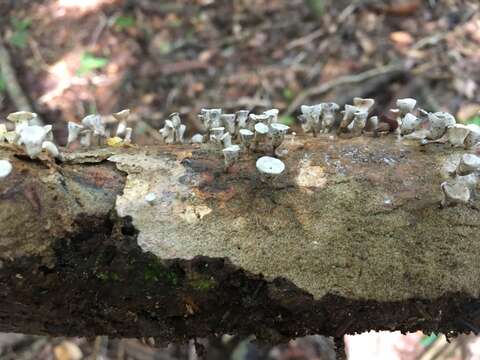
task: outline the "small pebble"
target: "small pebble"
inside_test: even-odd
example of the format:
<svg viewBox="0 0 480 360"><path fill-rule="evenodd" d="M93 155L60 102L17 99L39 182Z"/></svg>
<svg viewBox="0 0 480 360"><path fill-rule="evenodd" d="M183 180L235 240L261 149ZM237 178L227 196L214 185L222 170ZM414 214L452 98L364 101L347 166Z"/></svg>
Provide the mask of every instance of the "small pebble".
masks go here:
<svg viewBox="0 0 480 360"><path fill-rule="evenodd" d="M157 197L155 193L151 192L152 193L148 193L145 197L145 201L151 205L153 205L156 200Z"/></svg>

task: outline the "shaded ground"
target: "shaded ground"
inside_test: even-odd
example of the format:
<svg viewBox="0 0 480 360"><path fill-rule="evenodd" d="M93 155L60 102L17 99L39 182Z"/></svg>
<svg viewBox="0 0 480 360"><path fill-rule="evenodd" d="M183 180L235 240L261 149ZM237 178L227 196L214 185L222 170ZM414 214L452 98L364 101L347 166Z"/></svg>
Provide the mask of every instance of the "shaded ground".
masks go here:
<svg viewBox="0 0 480 360"><path fill-rule="evenodd" d="M8 1L1 6L3 37L15 60L15 66L23 88L32 101L35 109L51 122L77 121L89 112L109 113L129 106L135 113L137 140L144 133L154 133L150 127L159 128L164 118L173 111L179 111L189 119L192 132L200 127L194 116L202 106L220 106L228 110L277 108L288 113L295 112L305 94L305 102L316 102L331 98L343 104L355 96L373 96L379 101L378 111L385 112L392 106L392 99L415 95L427 109L448 109L464 121L475 117L479 109L480 55L480 5L474 0L326 1L322 12L314 12L308 5L315 0L155 1L88 0L80 3L72 0L30 2ZM309 92L312 88L343 76L398 62L405 64L405 71L383 75L362 83L332 87L331 91L319 94ZM0 117L15 109L4 95L0 107ZM293 118L283 118L288 123Z"/></svg>

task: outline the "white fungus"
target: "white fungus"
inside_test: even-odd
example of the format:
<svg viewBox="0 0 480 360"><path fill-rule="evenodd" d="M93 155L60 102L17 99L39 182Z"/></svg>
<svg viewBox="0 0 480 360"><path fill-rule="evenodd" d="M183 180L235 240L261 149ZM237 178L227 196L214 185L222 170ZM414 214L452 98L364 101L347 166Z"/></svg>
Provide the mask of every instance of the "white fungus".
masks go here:
<svg viewBox="0 0 480 360"><path fill-rule="evenodd" d="M42 150L42 145L45 140L47 134L45 128L41 126L34 125L30 126L24 127L20 133L19 144L25 146L26 153L31 159L35 159L39 155Z"/></svg>
<svg viewBox="0 0 480 360"><path fill-rule="evenodd" d="M256 167L259 172L266 175L280 175L285 169L285 164L280 160L279 159L268 156L263 156L256 161Z"/></svg>
<svg viewBox="0 0 480 360"><path fill-rule="evenodd" d="M53 142L49 141L44 141L42 144L42 149L46 151L47 151L48 154L55 158L58 158L60 154L58 149L56 145Z"/></svg>
<svg viewBox="0 0 480 360"><path fill-rule="evenodd" d="M68 122L68 132L67 147L78 139L80 132L83 128L83 126L74 122Z"/></svg>
<svg viewBox="0 0 480 360"><path fill-rule="evenodd" d="M0 179L2 179L8 176L11 172L13 168L9 160L0 160Z"/></svg>
<svg viewBox="0 0 480 360"><path fill-rule="evenodd" d="M145 199L145 200L148 204L153 205L155 202L157 198L156 194L152 192L151 192L147 194L144 199Z"/></svg>

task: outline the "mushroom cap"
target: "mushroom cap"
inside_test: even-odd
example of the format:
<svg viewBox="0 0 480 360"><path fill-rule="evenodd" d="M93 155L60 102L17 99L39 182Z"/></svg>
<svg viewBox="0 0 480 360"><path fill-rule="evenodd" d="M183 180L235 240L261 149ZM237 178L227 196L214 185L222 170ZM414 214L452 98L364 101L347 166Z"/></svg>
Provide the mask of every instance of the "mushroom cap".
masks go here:
<svg viewBox="0 0 480 360"><path fill-rule="evenodd" d="M269 131L269 127L266 125L260 122L256 124L255 125L255 132L261 134L267 134Z"/></svg>
<svg viewBox="0 0 480 360"><path fill-rule="evenodd" d="M38 115L35 113L24 111L18 111L20 112L15 112L10 114L7 116L7 120L8 120L15 123L21 122L30 121L36 118Z"/></svg>
<svg viewBox="0 0 480 360"><path fill-rule="evenodd" d="M13 168L11 163L7 160L0 160L0 179L2 179L8 176L11 172Z"/></svg>
<svg viewBox="0 0 480 360"><path fill-rule="evenodd" d="M363 110L368 112L374 106L375 102L375 100L371 98L365 98L355 97L353 100L354 106L355 106Z"/></svg>
<svg viewBox="0 0 480 360"><path fill-rule="evenodd" d="M204 136L201 134L194 134L191 139L191 142L194 143L200 144L204 142Z"/></svg>
<svg viewBox="0 0 480 360"><path fill-rule="evenodd" d="M44 141L42 144L42 149L46 150L51 156L55 157L55 158L59 156L59 151L56 145L52 142L48 141Z"/></svg>
<svg viewBox="0 0 480 360"><path fill-rule="evenodd" d="M112 115L116 120L120 122L121 121L126 121L130 115L131 114L131 110L129 109L125 109L113 114Z"/></svg>
<svg viewBox="0 0 480 360"><path fill-rule="evenodd" d="M239 132L241 136L253 136L254 134L251 130L247 129L240 129Z"/></svg>
<svg viewBox="0 0 480 360"><path fill-rule="evenodd" d="M462 157L457 169L457 172L461 175L467 175L480 170L480 157L477 156L473 154L464 154Z"/></svg>
<svg viewBox="0 0 480 360"><path fill-rule="evenodd" d="M239 153L241 149L239 145L232 145L228 147L223 149L222 152L223 150L224 155L235 155Z"/></svg>
<svg viewBox="0 0 480 360"><path fill-rule="evenodd" d="M20 133L20 143L26 144L33 143L42 143L46 136L46 131L43 126L32 125L34 126L30 126L24 127Z"/></svg>
<svg viewBox="0 0 480 360"><path fill-rule="evenodd" d="M396 101L396 105L399 110L405 113L410 112L414 109L418 101L412 98L402 98L404 99L399 99Z"/></svg>
<svg viewBox="0 0 480 360"><path fill-rule="evenodd" d="M290 128L289 126L279 123L274 123L269 126L274 134L278 133L282 134L286 134L287 132Z"/></svg>
<svg viewBox="0 0 480 360"><path fill-rule="evenodd" d="M279 159L268 156L263 156L256 161L256 167L258 171L264 174L271 175L280 175L285 169L285 164L280 160Z"/></svg>

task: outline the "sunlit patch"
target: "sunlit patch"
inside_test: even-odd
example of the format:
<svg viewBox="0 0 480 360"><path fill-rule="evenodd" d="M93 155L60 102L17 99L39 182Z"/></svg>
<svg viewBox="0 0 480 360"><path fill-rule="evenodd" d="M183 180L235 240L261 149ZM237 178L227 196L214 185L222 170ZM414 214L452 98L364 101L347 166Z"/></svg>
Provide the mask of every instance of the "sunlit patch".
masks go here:
<svg viewBox="0 0 480 360"><path fill-rule="evenodd" d="M115 0L80 0L82 1L76 0L58 0L58 6L63 8L83 11L93 11L98 9L104 5L113 3Z"/></svg>

